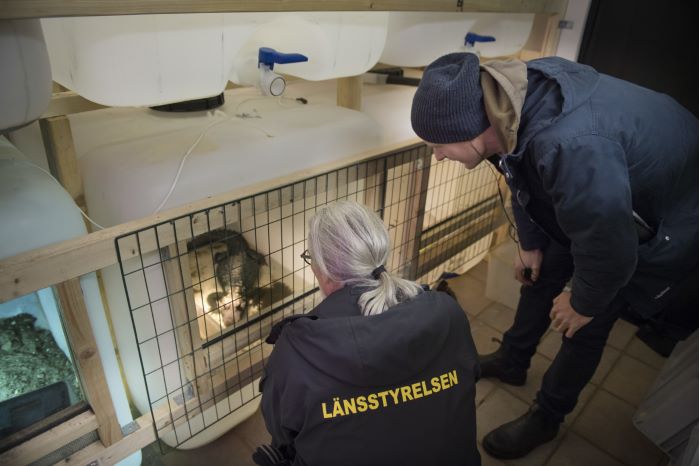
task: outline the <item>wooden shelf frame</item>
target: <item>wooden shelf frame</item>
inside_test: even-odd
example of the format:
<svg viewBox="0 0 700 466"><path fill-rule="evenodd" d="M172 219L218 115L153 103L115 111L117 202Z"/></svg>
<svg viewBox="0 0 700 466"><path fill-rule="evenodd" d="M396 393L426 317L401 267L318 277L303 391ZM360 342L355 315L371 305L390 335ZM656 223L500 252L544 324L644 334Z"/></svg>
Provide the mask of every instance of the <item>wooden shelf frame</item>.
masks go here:
<svg viewBox="0 0 700 466"><path fill-rule="evenodd" d="M86 16L190 13L324 11L403 11L533 13L537 15L534 28L542 29L541 34L533 35L520 56L524 60L555 54L559 36L558 22L566 10L568 0L425 0L419 1L397 0L209 0L203 1L185 0L13 0L0 0L0 19L16 19ZM86 315L76 278L117 263L114 241L117 237L150 225L179 217L184 213L206 209L231 199L242 198L264 190L351 164L372 159L422 142L418 138L356 155L311 169L302 170L282 177L198 201L161 213L31 251L0 261L0 303L49 286L59 285L75 310L75 316ZM132 433L123 437L113 421L114 409L105 388L104 373L96 357L88 358L90 366L79 370L91 380L93 399L100 399L93 406L94 413L77 417L56 427L52 433L56 437L51 445L59 448L85 429L98 430L101 439L64 460L61 464L90 463L113 464L156 440L155 428L167 428L171 413L155 412L155 425L149 412L134 421L137 428ZM60 180L69 190L78 203L84 205L79 175L74 168L71 128L64 115L103 107L59 88L44 116L43 128L49 155L55 162L54 170L69 174ZM338 104L349 108L361 109L361 87L356 76L339 81ZM0 458L15 460L47 452L44 436L38 436L4 453ZM95 344L89 336L78 341L70 341L74 348ZM73 327L72 332L84 332L84 328L69 322ZM420 186L423 180L417 178L415 186Z"/></svg>
<svg viewBox="0 0 700 466"><path fill-rule="evenodd" d="M0 0L0 19L16 19L85 16L160 14L194 13L247 12L337 11L413 11L460 12L533 13L543 14L562 13L565 9L566 0L423 0L419 1L403 0L201 0L48 0Z"/></svg>

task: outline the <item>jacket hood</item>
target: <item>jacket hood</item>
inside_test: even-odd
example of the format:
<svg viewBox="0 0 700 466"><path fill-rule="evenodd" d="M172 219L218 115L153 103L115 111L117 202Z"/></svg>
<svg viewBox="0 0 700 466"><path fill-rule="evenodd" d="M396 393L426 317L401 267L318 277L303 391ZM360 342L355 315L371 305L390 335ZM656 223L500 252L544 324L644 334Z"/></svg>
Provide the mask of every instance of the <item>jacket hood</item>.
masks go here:
<svg viewBox="0 0 700 466"><path fill-rule="evenodd" d="M299 355L318 370L346 384L358 386L379 386L402 382L423 371L432 361L438 357L446 342L452 325L457 325L455 312L463 312L457 303L444 293L423 292L407 302L402 303L377 316L358 315L313 319L299 319L285 329L282 335ZM330 296L321 305L332 306L334 300L327 302L337 294L352 293L347 286ZM356 294L354 300L355 304L360 294ZM317 313L323 317L323 308Z"/></svg>
<svg viewBox="0 0 700 466"><path fill-rule="evenodd" d="M574 62L558 57L547 57L529 62L527 66L529 70L539 71L543 76L550 80L554 80L558 85L563 101L561 112L561 116L567 115L580 106L589 99L598 86L600 76L597 71L590 66Z"/></svg>
<svg viewBox="0 0 700 466"><path fill-rule="evenodd" d="M508 154L515 149L517 141L517 133L520 122L522 108L527 90L527 69L525 63L519 60L507 60L487 62L481 65L481 82L484 98L484 105L489 121L494 128L501 144Z"/></svg>

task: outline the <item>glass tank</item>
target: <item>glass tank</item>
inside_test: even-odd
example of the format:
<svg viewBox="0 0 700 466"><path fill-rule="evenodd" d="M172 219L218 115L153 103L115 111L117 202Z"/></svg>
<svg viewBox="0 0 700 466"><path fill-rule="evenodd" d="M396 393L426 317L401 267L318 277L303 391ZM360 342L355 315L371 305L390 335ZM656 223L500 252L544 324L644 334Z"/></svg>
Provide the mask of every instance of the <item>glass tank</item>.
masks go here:
<svg viewBox="0 0 700 466"><path fill-rule="evenodd" d="M0 439L12 434L85 399L61 322L57 301L52 288L46 288L1 304L0 306Z"/></svg>

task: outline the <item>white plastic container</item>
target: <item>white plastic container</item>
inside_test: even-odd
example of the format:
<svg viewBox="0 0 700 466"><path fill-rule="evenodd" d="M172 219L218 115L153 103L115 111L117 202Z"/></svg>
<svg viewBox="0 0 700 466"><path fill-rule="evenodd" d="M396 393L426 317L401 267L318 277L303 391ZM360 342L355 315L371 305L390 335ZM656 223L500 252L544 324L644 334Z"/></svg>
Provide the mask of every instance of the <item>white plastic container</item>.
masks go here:
<svg viewBox="0 0 700 466"><path fill-rule="evenodd" d="M252 32L255 25L252 14L229 15L223 14L209 14L189 15L149 15L55 18L41 20L46 38L54 80L91 101L110 106L151 106L218 95L225 88L232 61L243 38Z"/></svg>
<svg viewBox="0 0 700 466"><path fill-rule="evenodd" d="M70 116L77 154L83 176L86 199L91 217L104 226L119 224L154 213L168 193L176 177L179 166L188 150L202 133L207 132L185 161L182 172L163 210L254 183L278 177L340 158L356 154L381 145L381 132L374 120L362 113L331 105L281 101L272 97L258 97L254 90L236 93L236 97L227 92L227 102L215 113L170 114L144 109L108 109Z"/></svg>
<svg viewBox="0 0 700 466"><path fill-rule="evenodd" d="M482 57L506 56L518 52L525 44L531 31L534 18L534 14L471 13L410 12L390 12L386 43L380 59L382 63L397 66L415 67L427 65L437 58L448 53L457 52L463 49L465 35L469 32L485 35L490 35L496 38L495 42L476 44Z"/></svg>
<svg viewBox="0 0 700 466"><path fill-rule="evenodd" d="M0 260L17 254L53 243L77 237L86 233L85 225L79 212L70 196L60 185L39 169L34 166L12 145L4 137L0 138L0 234L3 240L0 244ZM81 277L80 282L99 354L119 424L123 426L131 422L132 418L107 322L95 273L90 273ZM46 315L47 324L59 346L66 352L67 347L56 305L49 289L38 291L44 312L53 311ZM141 461L141 454L139 450L118 464L123 465L138 465Z"/></svg>
<svg viewBox="0 0 700 466"><path fill-rule="evenodd" d="M279 65L279 72L314 80L362 74L376 63L381 53L386 35L387 13L379 12L311 12L307 13L240 13L147 15L42 19L54 80L94 102L112 106L152 106L213 96L222 93L229 79L241 84L255 85L257 81L257 56L259 47L270 47L286 53L301 53L309 56L309 62L297 65Z"/></svg>
<svg viewBox="0 0 700 466"><path fill-rule="evenodd" d="M481 56L485 58L506 56L514 54L520 51L527 42L531 32L535 16L534 14L524 13L503 14L499 13L475 13L477 20L470 32L482 35L490 35L497 39L493 42L479 43L475 46L479 51Z"/></svg>
<svg viewBox="0 0 700 466"><path fill-rule="evenodd" d="M4 130L21 126L40 117L47 107L51 93L51 77L48 54L39 20L0 20L0 84L0 129Z"/></svg>

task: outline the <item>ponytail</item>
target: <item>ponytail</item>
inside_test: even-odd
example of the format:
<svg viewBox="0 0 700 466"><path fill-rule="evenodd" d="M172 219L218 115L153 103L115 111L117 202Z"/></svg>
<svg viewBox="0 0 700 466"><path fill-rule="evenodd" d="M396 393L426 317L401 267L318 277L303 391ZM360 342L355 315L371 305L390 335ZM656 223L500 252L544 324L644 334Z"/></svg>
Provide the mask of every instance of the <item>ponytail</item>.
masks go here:
<svg viewBox="0 0 700 466"><path fill-rule="evenodd" d="M363 293L358 300L361 310L364 315L377 315L399 303L410 299L423 290L414 282L394 276L385 270L383 270L370 286L371 289Z"/></svg>
<svg viewBox="0 0 700 466"><path fill-rule="evenodd" d="M341 201L332 205L320 209L310 221L309 242L309 249L319 271L331 279L346 286L356 286L367 290L360 297L358 302L363 315L376 315L399 303L410 299L422 291L421 287L414 282L394 276L383 267L389 256L389 237L385 226L379 217L366 207L354 201Z"/></svg>

